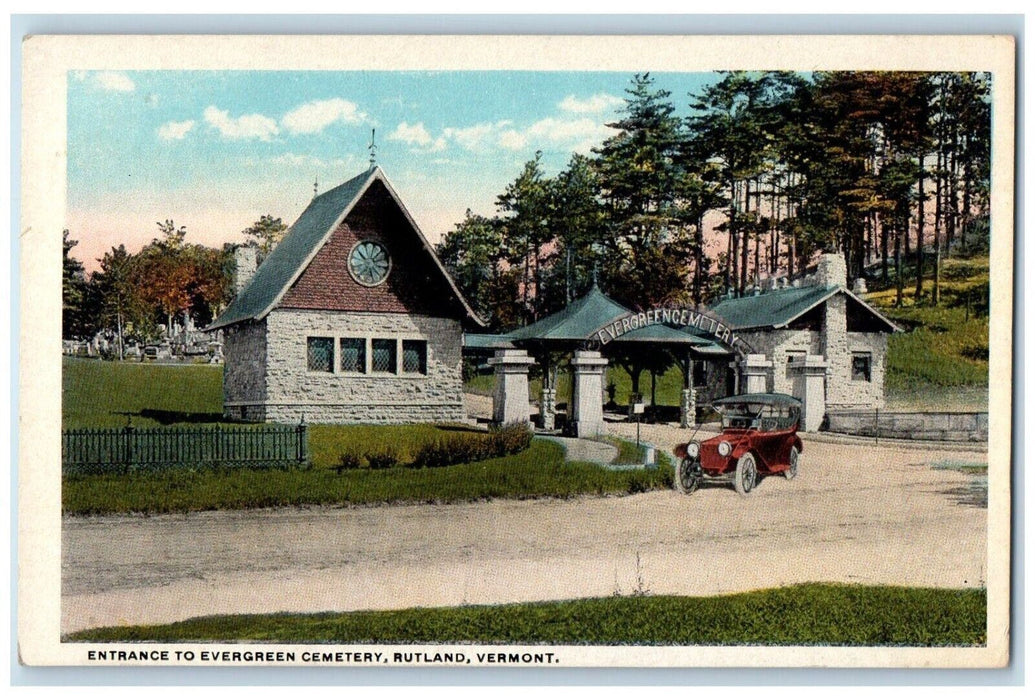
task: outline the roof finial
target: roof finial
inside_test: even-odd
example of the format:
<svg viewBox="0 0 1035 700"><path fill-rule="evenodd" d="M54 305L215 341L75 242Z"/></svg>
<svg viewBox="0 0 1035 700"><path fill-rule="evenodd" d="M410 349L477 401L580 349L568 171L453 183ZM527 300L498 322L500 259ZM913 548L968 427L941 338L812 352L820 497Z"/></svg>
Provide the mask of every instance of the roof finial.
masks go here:
<svg viewBox="0 0 1035 700"><path fill-rule="evenodd" d="M598 285L598 267L595 261L592 273L592 287L597 289Z"/></svg>
<svg viewBox="0 0 1035 700"><path fill-rule="evenodd" d="M371 141L368 147L370 154L369 160L371 169L376 165L376 152L377 148L375 140L376 133L376 129L372 128Z"/></svg>
<svg viewBox="0 0 1035 700"><path fill-rule="evenodd" d="M318 175L314 177L313 192L313 199L317 198L318 190Z"/></svg>

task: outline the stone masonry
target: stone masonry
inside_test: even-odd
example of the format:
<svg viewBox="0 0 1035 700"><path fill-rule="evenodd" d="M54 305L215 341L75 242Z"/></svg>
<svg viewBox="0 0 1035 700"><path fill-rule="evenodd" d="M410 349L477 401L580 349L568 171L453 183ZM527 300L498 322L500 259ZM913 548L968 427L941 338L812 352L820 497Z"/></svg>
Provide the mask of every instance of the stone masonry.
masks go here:
<svg viewBox="0 0 1035 700"><path fill-rule="evenodd" d="M417 423L465 420L466 414L463 402L461 356L462 331L458 320L393 313L369 313L276 309L266 317L264 331L241 336L234 351L239 356L255 357L265 352L265 396L251 388L251 373L231 372L229 360L224 381L229 413L234 412L234 397L253 395L250 419L296 424L304 418L309 423ZM427 374L369 374L309 371L307 364L307 341L308 337L331 337L335 339L336 355L338 338L347 337L426 340L427 344ZM246 417L248 407L240 406L239 417Z"/></svg>
<svg viewBox="0 0 1035 700"><path fill-rule="evenodd" d="M262 321L238 324L224 330L224 376L223 381L224 415L228 418L238 420L265 421L266 375L266 321Z"/></svg>

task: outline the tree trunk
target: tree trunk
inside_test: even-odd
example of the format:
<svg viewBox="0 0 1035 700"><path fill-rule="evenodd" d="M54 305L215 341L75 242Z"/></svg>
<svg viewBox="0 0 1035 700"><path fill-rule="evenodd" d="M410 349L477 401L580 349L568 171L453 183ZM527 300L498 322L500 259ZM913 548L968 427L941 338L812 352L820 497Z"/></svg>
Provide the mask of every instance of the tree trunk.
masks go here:
<svg viewBox="0 0 1035 700"><path fill-rule="evenodd" d="M743 232L741 250L741 271L738 290L740 296L744 295L747 282L748 271L749 249L748 245L749 241L749 232L745 229ZM750 180L745 180L745 212L750 212L750 199L751 195Z"/></svg>
<svg viewBox="0 0 1035 700"><path fill-rule="evenodd" d="M703 214L699 214L697 221L695 235L695 247L694 254L696 260L694 278L693 299L694 303L698 305L702 303L701 286L703 270L702 270L704 255L703 250L704 246L703 235Z"/></svg>
<svg viewBox="0 0 1035 700"><path fill-rule="evenodd" d="M729 243L727 253L727 261L725 279L726 290L731 290L737 288L737 246L738 242L737 225L737 193L736 182L731 173L730 188L730 204L728 218L728 229Z"/></svg>
<svg viewBox="0 0 1035 700"><path fill-rule="evenodd" d="M945 211L942 205L943 189L943 179L944 149L940 149L937 156L937 168L935 202L934 251L933 285L932 292L932 304L937 307L940 303L940 242L943 216Z"/></svg>
<svg viewBox="0 0 1035 700"><path fill-rule="evenodd" d="M119 358L120 362L124 360L124 350L123 327L121 304L117 311L117 332L118 336Z"/></svg>
<svg viewBox="0 0 1035 700"><path fill-rule="evenodd" d="M889 281L888 264L888 227L884 215L881 215L880 220L881 266L882 264L882 282L886 287Z"/></svg>
<svg viewBox="0 0 1035 700"><path fill-rule="evenodd" d="M925 215L924 164L924 155L921 153L919 157L920 171L920 175L918 181L918 209L916 259L916 285L914 293L915 302L919 304L923 291L923 250Z"/></svg>
<svg viewBox="0 0 1035 700"><path fill-rule="evenodd" d="M905 225L900 221L895 228L895 235L894 258L896 273L896 307L901 307L903 303L903 286L902 253L902 244L903 230L905 230ZM908 222L908 217L905 218L906 222Z"/></svg>

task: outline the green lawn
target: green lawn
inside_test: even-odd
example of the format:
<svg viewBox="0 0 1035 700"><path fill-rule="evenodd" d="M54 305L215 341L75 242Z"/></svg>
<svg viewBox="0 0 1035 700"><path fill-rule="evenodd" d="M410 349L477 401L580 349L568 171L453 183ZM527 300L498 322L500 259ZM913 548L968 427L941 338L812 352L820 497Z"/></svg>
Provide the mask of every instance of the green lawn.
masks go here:
<svg viewBox="0 0 1035 700"><path fill-rule="evenodd" d="M164 365L130 362L110 362L64 357L63 362L62 420L64 428L97 427L123 427L129 419L137 427L220 421L222 414L222 367L209 365Z"/></svg>
<svg viewBox="0 0 1035 700"><path fill-rule="evenodd" d="M348 613L241 615L199 618L169 625L104 628L79 632L69 637L70 641L131 641L246 640L279 642L390 643L452 643L463 642L519 644L762 645L929 646L974 646L986 643L986 595L984 589L940 589L828 584L809 584L714 597L634 596L540 603Z"/></svg>
<svg viewBox="0 0 1035 700"><path fill-rule="evenodd" d="M155 513L327 504L445 503L497 498L571 497L582 494L625 494L671 487L671 470L667 468L615 472L590 463L565 462L562 446L537 438L529 449L519 454L468 464L426 469L399 467L378 470L356 469L338 473L323 466L306 469L238 469L170 470L119 475L65 477L62 492L64 514Z"/></svg>

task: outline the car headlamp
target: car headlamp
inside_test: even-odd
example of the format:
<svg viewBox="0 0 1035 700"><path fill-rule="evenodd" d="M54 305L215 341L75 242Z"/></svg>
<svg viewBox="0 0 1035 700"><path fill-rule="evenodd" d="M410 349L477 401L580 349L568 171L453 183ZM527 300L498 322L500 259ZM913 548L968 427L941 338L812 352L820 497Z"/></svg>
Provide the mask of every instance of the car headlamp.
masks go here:
<svg viewBox="0 0 1035 700"><path fill-rule="evenodd" d="M718 453L724 457L729 456L732 450L730 443L726 441L721 441L718 446Z"/></svg>
<svg viewBox="0 0 1035 700"><path fill-rule="evenodd" d="M686 450L687 450L687 456L692 459L698 459L700 452L700 443L696 441L691 441L693 442L688 443Z"/></svg>

